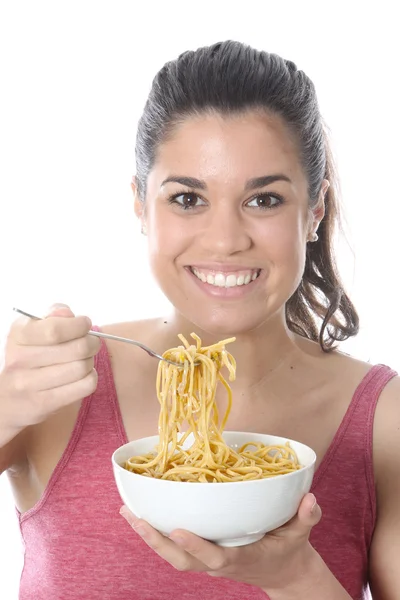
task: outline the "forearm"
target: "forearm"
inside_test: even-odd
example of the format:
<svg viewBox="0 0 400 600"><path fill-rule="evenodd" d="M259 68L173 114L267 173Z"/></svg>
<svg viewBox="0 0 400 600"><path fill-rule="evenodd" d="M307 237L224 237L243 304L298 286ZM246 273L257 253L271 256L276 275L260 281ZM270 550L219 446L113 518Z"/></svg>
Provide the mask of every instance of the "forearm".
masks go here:
<svg viewBox="0 0 400 600"><path fill-rule="evenodd" d="M0 411L0 449L4 448L10 443L12 443L13 439L17 437L22 430L22 428L18 428L10 424L4 419L1 417L3 416Z"/></svg>
<svg viewBox="0 0 400 600"><path fill-rule="evenodd" d="M285 586L280 589L273 590L269 589L264 590L272 600L352 600L351 597L335 577L317 552L312 549L308 566L303 575L295 581L290 581L290 572L288 572L288 579Z"/></svg>
<svg viewBox="0 0 400 600"><path fill-rule="evenodd" d="M22 428L18 428L9 423L9 420L0 409L0 473L1 473L11 466L13 459L17 452L19 445Z"/></svg>

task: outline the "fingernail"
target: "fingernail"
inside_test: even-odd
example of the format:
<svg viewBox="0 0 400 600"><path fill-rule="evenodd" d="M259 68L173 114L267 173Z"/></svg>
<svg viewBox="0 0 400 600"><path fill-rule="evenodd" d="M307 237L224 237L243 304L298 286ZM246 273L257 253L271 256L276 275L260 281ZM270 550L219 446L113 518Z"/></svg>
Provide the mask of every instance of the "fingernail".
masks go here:
<svg viewBox="0 0 400 600"><path fill-rule="evenodd" d="M124 505L120 510L119 512L122 517L130 524L131 524L131 520L132 518L128 510Z"/></svg>
<svg viewBox="0 0 400 600"><path fill-rule="evenodd" d="M132 520L130 523L135 532L143 538L145 538L147 534L147 531L140 521Z"/></svg>
<svg viewBox="0 0 400 600"><path fill-rule="evenodd" d="M175 543L179 545L184 545L185 543L185 539L182 535L178 533L178 534L173 533L168 537Z"/></svg>
<svg viewBox="0 0 400 600"><path fill-rule="evenodd" d="M310 512L312 514L314 514L317 508L317 502L316 498L313 493L312 495L313 499L313 503L311 507Z"/></svg>
<svg viewBox="0 0 400 600"><path fill-rule="evenodd" d="M70 310L70 307L68 305L60 303L54 303L54 304L50 306L47 310L45 314L45 317L49 316L49 315L58 310L60 310L65 309Z"/></svg>
<svg viewBox="0 0 400 600"><path fill-rule="evenodd" d="M141 523L140 520L136 520L131 514L129 510L124 506L122 506L119 512L122 517L126 519L126 520L130 525L141 537L145 537L146 533L146 530Z"/></svg>
<svg viewBox="0 0 400 600"><path fill-rule="evenodd" d="M69 306L65 304L61 303L55 303L51 305L48 310L51 311L65 308L69 309Z"/></svg>

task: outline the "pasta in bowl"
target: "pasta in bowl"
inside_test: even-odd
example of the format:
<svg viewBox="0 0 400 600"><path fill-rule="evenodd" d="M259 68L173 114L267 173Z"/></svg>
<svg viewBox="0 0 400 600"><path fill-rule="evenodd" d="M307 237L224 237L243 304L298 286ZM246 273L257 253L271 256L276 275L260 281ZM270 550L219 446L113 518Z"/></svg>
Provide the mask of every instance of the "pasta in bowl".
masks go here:
<svg viewBox="0 0 400 600"><path fill-rule="evenodd" d="M157 380L157 394L160 404L159 435L132 441L117 449L111 457L116 483L123 502L135 514L168 536L174 529L185 529L222 546L237 546L255 542L268 532L282 525L295 515L301 500L311 487L316 457L312 449L299 442L271 435L240 432L224 431L232 403L232 394L228 383L221 372L226 367L231 381L235 379L236 365L233 356L224 349L234 338L203 348L199 337L192 333L197 345L191 345L180 335L184 345L165 352L164 357L183 365L178 367L160 361ZM228 399L224 416L220 421L216 398L217 386L219 382L225 387Z"/></svg>
<svg viewBox="0 0 400 600"><path fill-rule="evenodd" d="M114 474L119 492L124 503L135 515L146 520L155 528L168 536L174 529L185 529L199 536L223 546L238 546L252 543L260 539L268 532L284 524L295 515L302 498L310 489L313 477L315 458L314 452L303 444L290 440L290 445L295 451L302 466L300 469L286 474L262 479L220 483L197 483L174 481L143 476L126 470L123 465L131 456L151 452L159 441L158 435L131 442L121 447L113 455ZM266 445L284 445L287 439L268 435L239 432L225 432L223 436L226 443L235 450L252 439Z"/></svg>

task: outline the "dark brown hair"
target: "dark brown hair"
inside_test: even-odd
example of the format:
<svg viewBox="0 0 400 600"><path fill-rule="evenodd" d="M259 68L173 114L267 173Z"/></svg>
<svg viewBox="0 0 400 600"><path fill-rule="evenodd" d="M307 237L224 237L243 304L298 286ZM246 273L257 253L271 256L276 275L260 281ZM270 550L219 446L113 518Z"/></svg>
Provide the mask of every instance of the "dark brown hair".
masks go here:
<svg viewBox="0 0 400 600"><path fill-rule="evenodd" d="M337 271L333 247L334 228L340 224L337 178L327 136L321 116L313 83L294 63L277 55L257 50L238 42L228 41L184 53L165 65L156 75L138 127L136 146L136 178L140 199L145 200L147 177L154 163L158 146L166 140L177 124L189 116L217 112L227 116L255 109L281 116L297 139L302 164L307 177L310 208L315 207L324 178L331 183L325 197L325 215L318 229L319 238L317 242L307 244L306 264L302 280L297 290L286 304L286 321L291 330L319 343L324 352L332 349L336 341L343 341L358 333L359 323L357 312L345 292Z"/></svg>

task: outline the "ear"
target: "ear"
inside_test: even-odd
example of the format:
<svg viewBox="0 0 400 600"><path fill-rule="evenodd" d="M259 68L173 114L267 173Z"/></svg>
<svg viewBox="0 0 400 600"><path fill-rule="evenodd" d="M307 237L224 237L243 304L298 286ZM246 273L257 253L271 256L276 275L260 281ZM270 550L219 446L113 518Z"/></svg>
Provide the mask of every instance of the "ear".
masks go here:
<svg viewBox="0 0 400 600"><path fill-rule="evenodd" d="M329 188L330 184L328 180L324 179L322 183L317 203L313 209L311 209L310 220L310 232L316 232L325 214L325 196Z"/></svg>
<svg viewBox="0 0 400 600"><path fill-rule="evenodd" d="M134 177L133 175L131 183L131 187L134 197L134 209L136 216L140 219L142 219L143 215L143 205L139 198L137 183L135 175Z"/></svg>
<svg viewBox="0 0 400 600"><path fill-rule="evenodd" d="M132 178L131 186L134 196L134 210L137 217L141 221L142 234L146 234L145 212L145 208L144 203L140 200L138 190L136 177Z"/></svg>

